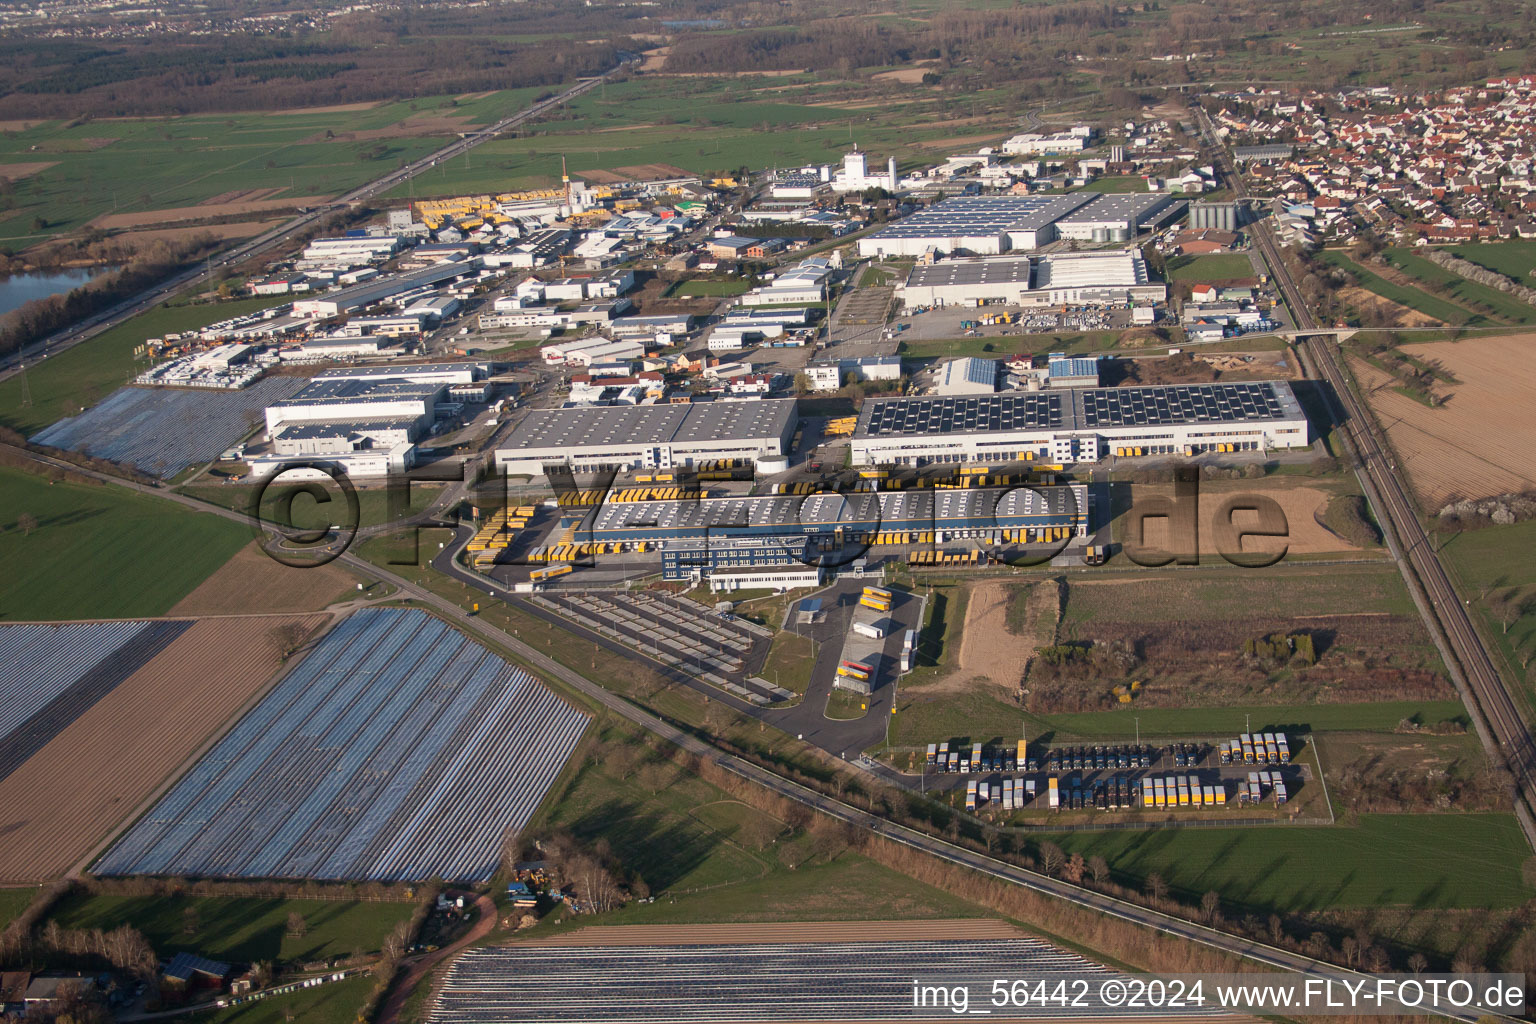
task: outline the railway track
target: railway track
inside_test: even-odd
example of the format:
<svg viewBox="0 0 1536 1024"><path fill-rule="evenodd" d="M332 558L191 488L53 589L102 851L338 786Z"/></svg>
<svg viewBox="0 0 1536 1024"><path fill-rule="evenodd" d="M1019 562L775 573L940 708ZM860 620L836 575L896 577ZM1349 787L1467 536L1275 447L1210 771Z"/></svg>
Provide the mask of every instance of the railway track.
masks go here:
<svg viewBox="0 0 1536 1024"><path fill-rule="evenodd" d="M1526 721L1447 574L1396 469L1395 458L1358 395L1351 389L1335 344L1321 336L1305 337L1305 331L1319 329L1292 279L1268 225L1256 221L1251 231L1293 316L1300 337L1297 345L1317 377L1326 383L1331 412L1342 427L1345 446L1412 595L1431 630L1491 759L1506 766L1516 784L1515 813L1529 844L1536 849L1536 750ZM1207 113L1197 105L1196 116L1238 198L1249 199L1248 188L1214 133Z"/></svg>

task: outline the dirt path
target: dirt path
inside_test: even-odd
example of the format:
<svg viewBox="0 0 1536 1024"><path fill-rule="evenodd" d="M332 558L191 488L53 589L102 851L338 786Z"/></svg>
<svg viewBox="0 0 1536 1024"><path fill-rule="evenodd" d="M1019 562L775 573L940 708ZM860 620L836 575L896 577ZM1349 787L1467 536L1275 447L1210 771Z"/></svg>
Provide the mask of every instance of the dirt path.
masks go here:
<svg viewBox="0 0 1536 1024"><path fill-rule="evenodd" d="M994 687L1011 694L1019 684L1036 649L1036 623L1041 615L1048 614L1047 599L1053 584L1019 584L999 582L979 583L970 589L955 670L934 684L923 688L924 693L962 692L981 685ZM1016 591L1027 603L1025 627L1021 633L1010 632L1007 622L1008 609Z"/></svg>
<svg viewBox="0 0 1536 1024"><path fill-rule="evenodd" d="M401 1010L422 980L431 975L437 966L486 936L494 929L498 919L496 906L489 896L481 895L474 901L478 917L468 933L456 942L409 963L404 973L396 979L376 1019L379 1024L395 1024Z"/></svg>

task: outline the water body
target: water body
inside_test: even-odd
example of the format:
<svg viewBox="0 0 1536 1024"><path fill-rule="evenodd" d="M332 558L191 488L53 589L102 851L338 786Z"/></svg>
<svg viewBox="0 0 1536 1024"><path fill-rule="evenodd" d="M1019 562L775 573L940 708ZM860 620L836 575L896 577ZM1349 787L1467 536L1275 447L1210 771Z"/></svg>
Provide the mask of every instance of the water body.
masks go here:
<svg viewBox="0 0 1536 1024"><path fill-rule="evenodd" d="M94 277L111 269L110 267L68 269L58 271L16 274L0 280L0 315L7 313L32 300L70 291Z"/></svg>

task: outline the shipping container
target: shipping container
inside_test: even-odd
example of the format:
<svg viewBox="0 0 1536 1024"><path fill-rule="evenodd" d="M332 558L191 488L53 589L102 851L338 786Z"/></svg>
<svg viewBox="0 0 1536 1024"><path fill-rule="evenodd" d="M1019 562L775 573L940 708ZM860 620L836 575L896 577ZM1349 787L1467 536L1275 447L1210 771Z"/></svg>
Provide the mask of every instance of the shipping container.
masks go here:
<svg viewBox="0 0 1536 1024"><path fill-rule="evenodd" d="M972 781L967 784L966 799L966 810L974 812L977 806L977 782Z"/></svg>
<svg viewBox="0 0 1536 1024"><path fill-rule="evenodd" d="M856 634L873 639L883 639L885 632L882 624L878 622L874 623L867 623L855 622L852 628Z"/></svg>
<svg viewBox="0 0 1536 1024"><path fill-rule="evenodd" d="M891 601L868 597L861 597L860 602L860 606L884 613L891 612Z"/></svg>
<svg viewBox="0 0 1536 1024"><path fill-rule="evenodd" d="M1059 809L1060 805L1060 796L1059 785L1057 777L1053 776L1048 779L1048 805L1051 810Z"/></svg>
<svg viewBox="0 0 1536 1024"><path fill-rule="evenodd" d="M889 601L893 600L893 594L889 590L872 586L865 586L862 591L862 596L874 598Z"/></svg>

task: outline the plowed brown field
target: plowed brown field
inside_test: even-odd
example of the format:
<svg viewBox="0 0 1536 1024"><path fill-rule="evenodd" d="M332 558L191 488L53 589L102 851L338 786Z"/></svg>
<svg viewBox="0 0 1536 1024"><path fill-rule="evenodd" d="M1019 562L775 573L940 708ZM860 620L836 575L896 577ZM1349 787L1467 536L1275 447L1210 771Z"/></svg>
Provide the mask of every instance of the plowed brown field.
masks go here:
<svg viewBox="0 0 1536 1024"><path fill-rule="evenodd" d="M247 617L201 620L61 732L0 784L0 882L33 882L61 876L99 845L177 771L215 731L262 691L278 667L281 650L272 630L295 620L313 630L326 620L324 615Z"/></svg>
<svg viewBox="0 0 1536 1024"><path fill-rule="evenodd" d="M1406 353L1444 368L1461 383L1434 387L1441 404L1433 408L1395 390L1392 377L1356 359L1349 363L1362 390L1401 460L1417 494L1432 513L1454 498L1478 498L1536 488L1536 417L1531 416L1530 396L1536 391L1536 366L1529 357L1536 348L1536 337L1525 334L1403 346Z"/></svg>
<svg viewBox="0 0 1536 1024"><path fill-rule="evenodd" d="M240 551L170 610L171 616L238 615L318 611L347 596L357 582L350 573L335 564L303 569L284 566L263 553L254 541Z"/></svg>

